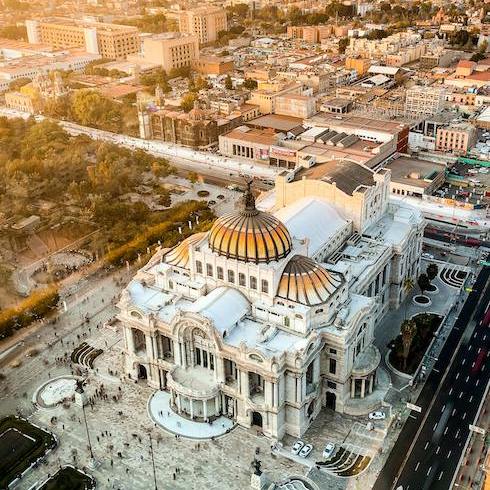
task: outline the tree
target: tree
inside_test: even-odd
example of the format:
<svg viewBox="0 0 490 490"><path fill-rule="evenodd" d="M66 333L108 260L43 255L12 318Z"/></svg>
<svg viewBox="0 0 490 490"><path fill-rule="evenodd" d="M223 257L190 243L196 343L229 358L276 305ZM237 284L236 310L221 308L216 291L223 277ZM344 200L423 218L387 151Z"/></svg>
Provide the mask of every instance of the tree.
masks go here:
<svg viewBox="0 0 490 490"><path fill-rule="evenodd" d="M427 266L426 273L429 280L431 283L437 276L439 271L438 268L437 264L433 263L432 263Z"/></svg>
<svg viewBox="0 0 490 490"><path fill-rule="evenodd" d="M25 26L10 25L12 26L6 26L0 29L0 38L3 38L15 40L27 40L27 30Z"/></svg>
<svg viewBox="0 0 490 490"><path fill-rule="evenodd" d="M403 320L401 327L401 331L403 350L402 354L403 358L403 369L406 370L407 361L412 343L416 335L417 331L417 326L415 321L411 319L409 320Z"/></svg>
<svg viewBox="0 0 490 490"><path fill-rule="evenodd" d="M258 85L257 81L253 79L249 78L245 79L245 80L242 85L245 89L252 90L256 89Z"/></svg>
<svg viewBox="0 0 490 490"><path fill-rule="evenodd" d="M193 184L197 183L199 178L199 176L196 172L192 171L190 171L187 176L188 180Z"/></svg>
<svg viewBox="0 0 490 490"><path fill-rule="evenodd" d="M197 97L196 93L190 92L189 92L182 97L180 106L185 112L189 112L193 107L194 103L197 99Z"/></svg>
<svg viewBox="0 0 490 490"><path fill-rule="evenodd" d="M227 74L225 81L225 88L228 90L232 90L233 88L233 83L230 74Z"/></svg>
<svg viewBox="0 0 490 490"><path fill-rule="evenodd" d="M120 132L122 125L122 121L121 106L92 90L77 90L72 99L72 111L75 121L83 125L115 132Z"/></svg>
<svg viewBox="0 0 490 490"><path fill-rule="evenodd" d="M343 37L345 38L341 38L338 43L338 50L340 54L345 53L345 51L347 47L349 44L349 38L347 37Z"/></svg>
<svg viewBox="0 0 490 490"><path fill-rule="evenodd" d="M430 285L430 281L427 275L428 274L423 273L418 277L417 282L422 294L427 290Z"/></svg>

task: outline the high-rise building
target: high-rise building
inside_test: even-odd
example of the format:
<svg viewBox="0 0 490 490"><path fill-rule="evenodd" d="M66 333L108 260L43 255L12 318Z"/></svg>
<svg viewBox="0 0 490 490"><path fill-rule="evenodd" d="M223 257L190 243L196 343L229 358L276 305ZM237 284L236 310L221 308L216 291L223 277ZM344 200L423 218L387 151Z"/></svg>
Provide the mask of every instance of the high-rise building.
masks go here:
<svg viewBox="0 0 490 490"><path fill-rule="evenodd" d="M443 88L422 86L414 86L406 91L405 112L409 115L432 115L440 113L445 108L445 91Z"/></svg>
<svg viewBox="0 0 490 490"><path fill-rule="evenodd" d="M199 57L199 46L197 37L191 34L170 32L161 34L144 39L143 44L144 60L161 65L166 72L170 70L192 65Z"/></svg>
<svg viewBox="0 0 490 490"><path fill-rule="evenodd" d="M39 20L27 20L26 25L29 42L35 44L41 43L48 44L54 47L63 49L77 47L82 47L89 53L100 54L103 58L116 59L124 59L127 55L139 52L140 48L140 42L139 33L137 27L88 21L82 21L65 18L48 18Z"/></svg>
<svg viewBox="0 0 490 490"><path fill-rule="evenodd" d="M193 34L197 36L200 44L207 44L216 41L218 37L218 32L227 30L227 19L225 10L218 7L201 7L184 11L179 14L179 31Z"/></svg>

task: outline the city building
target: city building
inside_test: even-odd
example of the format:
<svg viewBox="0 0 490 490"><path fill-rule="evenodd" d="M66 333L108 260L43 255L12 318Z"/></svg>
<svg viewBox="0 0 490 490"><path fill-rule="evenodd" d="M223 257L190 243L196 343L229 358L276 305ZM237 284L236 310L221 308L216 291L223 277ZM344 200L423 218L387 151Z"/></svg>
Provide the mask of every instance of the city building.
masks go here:
<svg viewBox="0 0 490 490"><path fill-rule="evenodd" d="M277 97L275 104L275 114L297 117L303 119L311 117L317 112L316 107L316 97L297 94L286 94L281 96Z"/></svg>
<svg viewBox="0 0 490 490"><path fill-rule="evenodd" d="M205 75L220 75L232 72L234 69L234 61L232 56L201 56L193 62L193 68L198 72Z"/></svg>
<svg viewBox="0 0 490 490"><path fill-rule="evenodd" d="M292 94L303 95L304 91L302 83L278 81L271 82L258 80L258 88L251 93L251 97L249 101L252 104L258 105L262 114L275 114L277 99L282 96Z"/></svg>
<svg viewBox="0 0 490 490"><path fill-rule="evenodd" d="M244 194L238 210L218 218L209 231L192 235L173 248L161 250L138 272L120 296L118 317L124 335L124 374L128 380L146 379L149 387L169 392L171 410L203 425L223 414L244 427L258 426L266 436L280 440L284 435L301 436L324 407L356 415L366 413L379 403L380 395L388 386L388 376L380 365L381 355L373 343L374 325L390 307L396 308L404 295L403 282L406 277L415 278L419 271L423 221L417 212L388 202L389 171L374 172L346 162L345 167L331 169L332 179L316 180L306 175L291 183L286 182L286 176L278 177L271 207L262 211L269 199L262 201L258 208L250 189Z"/></svg>
<svg viewBox="0 0 490 490"><path fill-rule="evenodd" d="M114 59L124 59L126 55L140 52L140 36L137 27L105 23L53 17L37 20L27 20L26 25L29 42L35 44L42 43L50 45L57 49L80 47L89 53L98 54L103 58Z"/></svg>
<svg viewBox="0 0 490 490"><path fill-rule="evenodd" d="M199 43L203 45L214 42L218 39L218 32L228 30L227 22L226 11L220 7L204 6L183 11L178 13L179 31L195 35L199 39Z"/></svg>
<svg viewBox="0 0 490 490"><path fill-rule="evenodd" d="M167 73L174 69L190 66L199 58L199 45L197 37L190 34L186 34L169 32L145 38L143 41L143 59L148 62L162 66Z"/></svg>
<svg viewBox="0 0 490 490"><path fill-rule="evenodd" d="M445 107L445 89L440 87L422 86L416 86L406 90L405 110L407 115L416 116L433 115L441 113Z"/></svg>
<svg viewBox="0 0 490 490"><path fill-rule="evenodd" d="M468 123L463 122L458 124L451 124L446 127L441 127L437 129L436 138L436 150L441 151L454 153L460 155L464 155L477 143L477 132L474 126Z"/></svg>

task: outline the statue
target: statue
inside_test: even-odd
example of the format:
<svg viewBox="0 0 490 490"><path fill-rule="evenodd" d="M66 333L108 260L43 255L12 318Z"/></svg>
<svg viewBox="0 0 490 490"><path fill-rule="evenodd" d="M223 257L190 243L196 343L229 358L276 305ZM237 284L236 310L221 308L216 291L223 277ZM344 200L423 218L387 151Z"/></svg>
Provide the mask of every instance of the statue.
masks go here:
<svg viewBox="0 0 490 490"><path fill-rule="evenodd" d="M254 457L254 459L252 463L252 465L254 469L254 474L259 476L262 474L261 467L261 461Z"/></svg>

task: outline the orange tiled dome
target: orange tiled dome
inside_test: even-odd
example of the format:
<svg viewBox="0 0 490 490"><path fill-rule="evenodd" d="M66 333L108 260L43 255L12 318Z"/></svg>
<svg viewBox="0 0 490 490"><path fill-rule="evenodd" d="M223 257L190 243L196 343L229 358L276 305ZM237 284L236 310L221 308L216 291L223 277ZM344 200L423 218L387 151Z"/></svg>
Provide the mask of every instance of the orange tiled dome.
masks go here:
<svg viewBox="0 0 490 490"><path fill-rule="evenodd" d="M279 284L276 296L299 303L312 306L326 302L331 295L335 292L342 282L341 276L328 271L312 259L301 255L294 255L289 261L283 271Z"/></svg>
<svg viewBox="0 0 490 490"><path fill-rule="evenodd" d="M255 206L255 200L249 188L243 198L242 210L225 215L217 219L209 233L209 245L212 250L220 255L246 262L261 263L266 263L279 260L287 256L291 250L292 242L290 235L286 227L273 215L257 210Z"/></svg>

